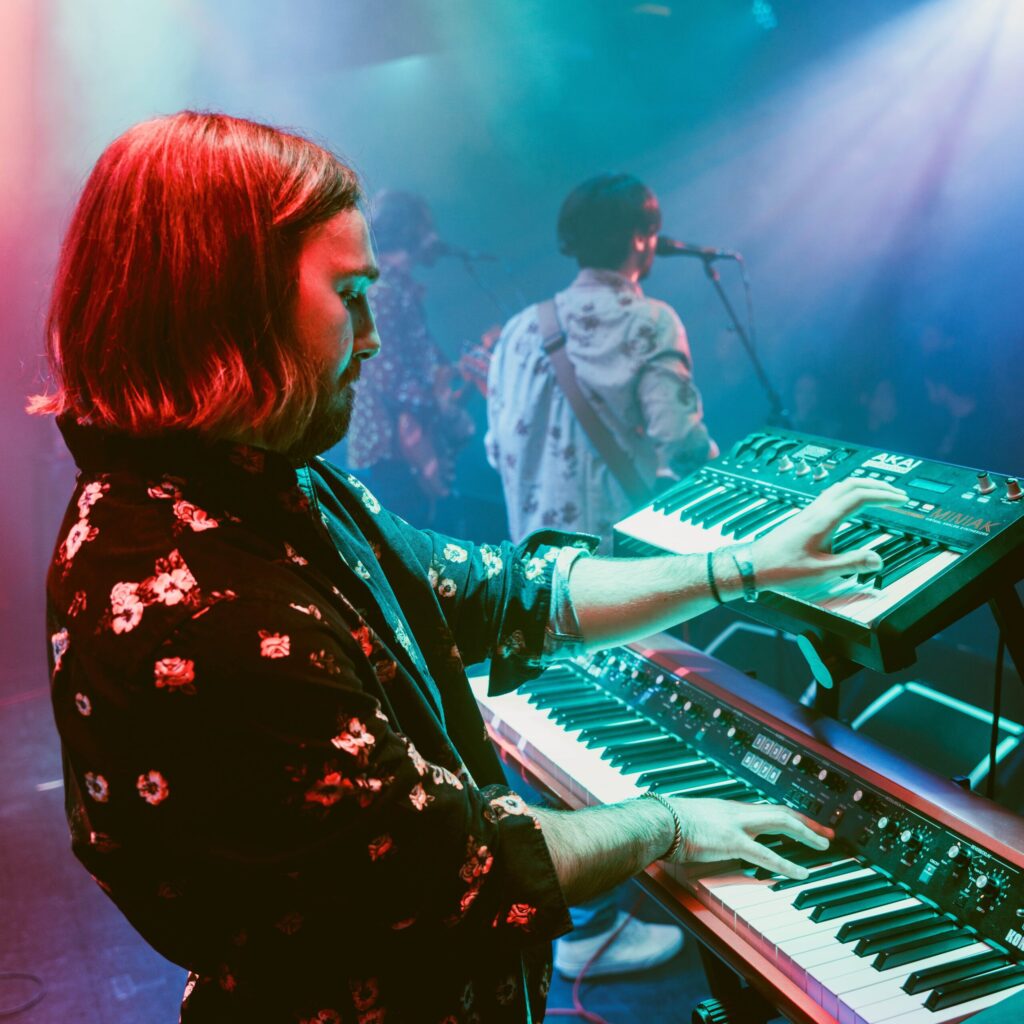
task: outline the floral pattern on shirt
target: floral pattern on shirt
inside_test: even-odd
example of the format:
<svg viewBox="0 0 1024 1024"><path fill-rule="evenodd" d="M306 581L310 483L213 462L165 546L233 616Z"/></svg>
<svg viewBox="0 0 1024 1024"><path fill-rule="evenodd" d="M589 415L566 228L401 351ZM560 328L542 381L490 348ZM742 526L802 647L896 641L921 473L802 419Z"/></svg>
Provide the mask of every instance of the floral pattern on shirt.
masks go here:
<svg viewBox="0 0 1024 1024"><path fill-rule="evenodd" d="M659 471L683 474L718 452L704 425L700 395L692 383L692 361L683 325L667 305L644 296L640 288L616 272L586 269L555 300L561 325L566 333L566 348L582 391L643 479L652 489ZM488 432L485 442L490 462L501 476L508 509L510 536L519 539L538 529L572 529L602 537L604 552L610 551L611 527L635 509L585 433L556 380L553 367L542 346L535 305L530 307L506 324L491 360L488 387Z"/></svg>

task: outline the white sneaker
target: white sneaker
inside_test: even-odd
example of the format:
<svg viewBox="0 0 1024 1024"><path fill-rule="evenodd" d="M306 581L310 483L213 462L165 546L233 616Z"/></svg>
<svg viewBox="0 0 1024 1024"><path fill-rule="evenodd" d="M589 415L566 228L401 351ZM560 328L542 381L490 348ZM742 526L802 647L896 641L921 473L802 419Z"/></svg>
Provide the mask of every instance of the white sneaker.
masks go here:
<svg viewBox="0 0 1024 1024"><path fill-rule="evenodd" d="M682 947L684 937L681 929L673 925L659 925L631 918L613 942L589 968L586 977L591 978L644 970L660 965L675 956ZM616 921L608 931L595 936L574 941L555 940L554 967L564 978L575 978L591 958L628 915L625 911L619 911Z"/></svg>

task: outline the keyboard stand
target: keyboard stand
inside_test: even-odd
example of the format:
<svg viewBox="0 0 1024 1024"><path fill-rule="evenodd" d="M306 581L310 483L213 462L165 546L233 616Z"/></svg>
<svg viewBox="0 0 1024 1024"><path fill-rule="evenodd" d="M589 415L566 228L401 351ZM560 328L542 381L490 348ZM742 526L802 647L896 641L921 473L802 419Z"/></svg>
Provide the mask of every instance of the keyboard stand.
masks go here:
<svg viewBox="0 0 1024 1024"><path fill-rule="evenodd" d="M830 650L822 640L813 634L807 633L796 637L797 644L812 673L814 690L811 706L822 713L837 719L839 714L839 684L861 671L864 667Z"/></svg>
<svg viewBox="0 0 1024 1024"><path fill-rule="evenodd" d="M988 603L994 618L1002 634L1004 642L1020 678L1024 681L1024 606L1013 583L1006 583L994 588L993 594Z"/></svg>

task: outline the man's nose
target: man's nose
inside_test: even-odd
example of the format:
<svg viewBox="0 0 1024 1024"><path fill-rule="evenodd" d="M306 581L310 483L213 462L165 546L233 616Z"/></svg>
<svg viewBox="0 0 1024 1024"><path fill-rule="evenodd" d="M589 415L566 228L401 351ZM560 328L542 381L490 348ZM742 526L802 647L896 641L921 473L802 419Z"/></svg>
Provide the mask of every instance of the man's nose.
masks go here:
<svg viewBox="0 0 1024 1024"><path fill-rule="evenodd" d="M353 354L358 359L367 360L376 356L380 352L381 344L372 311L364 299L364 307L360 312L354 337Z"/></svg>

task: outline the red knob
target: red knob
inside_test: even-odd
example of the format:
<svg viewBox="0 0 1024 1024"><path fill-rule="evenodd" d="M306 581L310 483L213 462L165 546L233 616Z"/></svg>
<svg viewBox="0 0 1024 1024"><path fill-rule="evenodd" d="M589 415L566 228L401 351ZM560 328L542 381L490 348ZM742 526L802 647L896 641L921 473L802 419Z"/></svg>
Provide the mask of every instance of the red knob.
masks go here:
<svg viewBox="0 0 1024 1024"><path fill-rule="evenodd" d="M976 488L979 493L985 495L993 492L996 488L996 486L989 477L988 473L983 471L977 474L977 481Z"/></svg>
<svg viewBox="0 0 1024 1024"><path fill-rule="evenodd" d="M1016 478L1008 478L1006 482L1007 491L1006 496L1008 500L1013 501L1020 500L1024 495L1019 482Z"/></svg>

